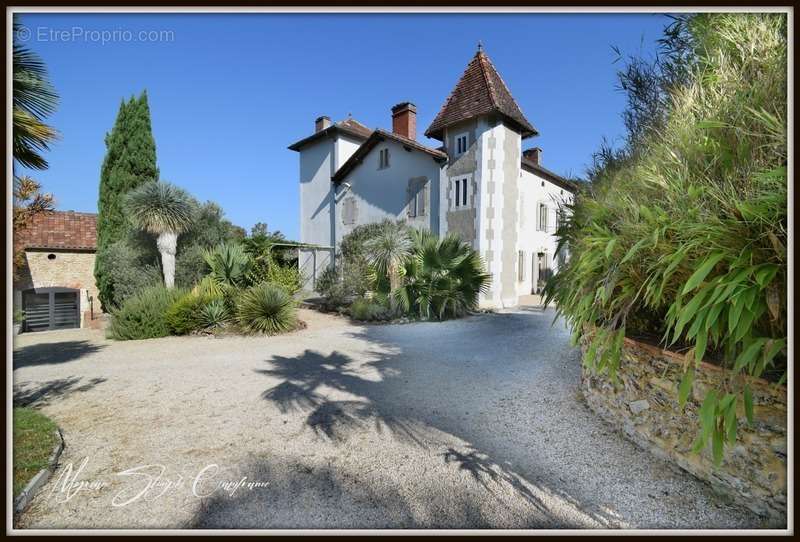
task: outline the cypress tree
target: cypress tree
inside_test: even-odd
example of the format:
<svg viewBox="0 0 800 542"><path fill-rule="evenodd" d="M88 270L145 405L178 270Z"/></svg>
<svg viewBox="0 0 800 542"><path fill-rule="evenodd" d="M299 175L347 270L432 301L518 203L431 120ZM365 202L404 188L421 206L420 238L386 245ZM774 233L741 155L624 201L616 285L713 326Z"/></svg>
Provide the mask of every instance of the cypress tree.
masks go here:
<svg viewBox="0 0 800 542"><path fill-rule="evenodd" d="M158 180L159 174L156 164L156 151L151 125L149 106L146 91L138 98L132 97L128 102L122 101L114 126L105 138L107 151L102 165L99 192L97 228L97 249L94 273L103 310L109 310L114 290L113 277L108 273L107 251L110 246L124 237L128 227L123 207L123 198L131 190L145 183Z"/></svg>

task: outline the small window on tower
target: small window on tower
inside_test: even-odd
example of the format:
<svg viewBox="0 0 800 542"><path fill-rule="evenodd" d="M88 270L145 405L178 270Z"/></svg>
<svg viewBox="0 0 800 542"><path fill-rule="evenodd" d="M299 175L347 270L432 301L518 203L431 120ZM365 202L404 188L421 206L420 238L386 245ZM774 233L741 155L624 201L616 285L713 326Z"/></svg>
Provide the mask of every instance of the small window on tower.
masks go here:
<svg viewBox="0 0 800 542"><path fill-rule="evenodd" d="M465 134L461 134L456 137L456 156L459 156L466 152L467 148L468 137L466 133Z"/></svg>

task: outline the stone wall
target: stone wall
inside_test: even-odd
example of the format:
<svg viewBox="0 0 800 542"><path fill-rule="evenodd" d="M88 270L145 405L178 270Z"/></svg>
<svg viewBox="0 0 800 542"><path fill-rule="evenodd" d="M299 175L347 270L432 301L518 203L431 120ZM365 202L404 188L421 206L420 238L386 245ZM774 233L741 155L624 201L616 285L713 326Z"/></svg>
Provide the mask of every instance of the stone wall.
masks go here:
<svg viewBox="0 0 800 542"><path fill-rule="evenodd" d="M765 517L770 525L786 527L787 451L787 403L786 388L758 379L751 379L754 405L754 424L747 424L741 400L736 445L726 447L722 464L715 468L709 448L700 453L692 453L691 449L699 429L698 412L706 390L713 386L720 386L729 373L717 366L702 362L696 371L693 392L683 412L679 412L677 391L683 369L683 356L626 338L616 388L606 375L595 375L585 366L582 371L582 391L589 406L608 422L622 430L631 440L658 456L671 461L708 483L719 493Z"/></svg>
<svg viewBox="0 0 800 542"><path fill-rule="evenodd" d="M101 312L94 275L95 253L91 251L41 250L27 249L25 253L25 265L20 271L20 275L14 286L18 296L21 291L32 288L60 287L80 290L80 304L81 326L89 325L90 314L89 295L93 298L94 313L96 318ZM19 305L20 301L16 299L15 304Z"/></svg>

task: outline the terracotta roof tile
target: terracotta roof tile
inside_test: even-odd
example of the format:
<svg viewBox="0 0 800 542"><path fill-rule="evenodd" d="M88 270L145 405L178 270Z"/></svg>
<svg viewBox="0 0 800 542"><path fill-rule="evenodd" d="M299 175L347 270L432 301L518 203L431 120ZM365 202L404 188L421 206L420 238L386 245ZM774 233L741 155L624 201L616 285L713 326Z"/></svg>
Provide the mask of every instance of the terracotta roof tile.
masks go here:
<svg viewBox="0 0 800 542"><path fill-rule="evenodd" d="M97 215L92 213L83 213L71 211L52 211L35 215L28 227L23 230L14 233L16 246L20 245L26 248L96 250L96 227Z"/></svg>
<svg viewBox="0 0 800 542"><path fill-rule="evenodd" d="M500 113L518 127L524 137L539 135L537 131L524 115L487 55L480 48L469 64L452 92L430 126L425 132L425 136L441 140L444 128L459 122L490 113Z"/></svg>
<svg viewBox="0 0 800 542"><path fill-rule="evenodd" d="M332 182L337 183L345 179L349 173L359 165L367 154L380 142L387 139L393 140L408 148L423 152L429 154L434 160L441 161L447 161L447 154L441 150L428 147L417 141L386 130L376 129L372 134L344 163L335 173L332 177Z"/></svg>

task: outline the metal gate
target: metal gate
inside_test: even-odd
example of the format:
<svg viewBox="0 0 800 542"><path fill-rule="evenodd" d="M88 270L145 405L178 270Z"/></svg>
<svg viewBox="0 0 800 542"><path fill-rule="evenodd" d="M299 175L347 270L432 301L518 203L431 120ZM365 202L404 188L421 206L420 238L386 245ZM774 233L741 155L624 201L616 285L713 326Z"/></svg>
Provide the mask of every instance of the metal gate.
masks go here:
<svg viewBox="0 0 800 542"><path fill-rule="evenodd" d="M22 297L23 309L25 317L24 326L24 331L38 331L75 328L80 327L79 298L79 290L63 288L42 288L23 291Z"/></svg>

